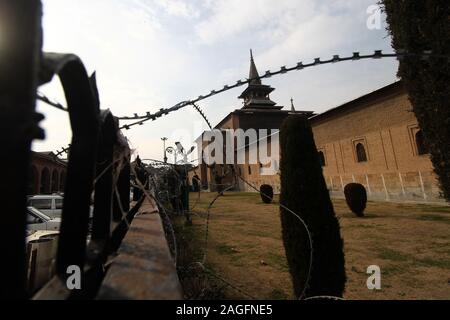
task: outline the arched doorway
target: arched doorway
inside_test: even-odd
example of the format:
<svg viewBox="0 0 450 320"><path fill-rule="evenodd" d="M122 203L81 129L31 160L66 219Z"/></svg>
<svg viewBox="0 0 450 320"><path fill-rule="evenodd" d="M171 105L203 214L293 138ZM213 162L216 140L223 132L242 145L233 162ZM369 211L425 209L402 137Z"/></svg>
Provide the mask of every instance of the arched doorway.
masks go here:
<svg viewBox="0 0 450 320"><path fill-rule="evenodd" d="M52 181L51 192L54 193L59 191L59 174L57 170L55 169L54 168L52 175Z"/></svg>
<svg viewBox="0 0 450 320"><path fill-rule="evenodd" d="M48 194L52 191L51 190L50 172L48 168L45 168L42 170L41 177L40 192L38 193L44 194Z"/></svg>

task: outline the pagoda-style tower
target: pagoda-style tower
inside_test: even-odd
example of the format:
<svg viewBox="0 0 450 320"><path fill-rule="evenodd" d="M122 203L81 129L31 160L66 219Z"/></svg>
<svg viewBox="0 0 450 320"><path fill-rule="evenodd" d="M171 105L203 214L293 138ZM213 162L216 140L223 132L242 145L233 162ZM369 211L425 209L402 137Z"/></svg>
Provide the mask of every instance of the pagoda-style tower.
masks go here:
<svg viewBox="0 0 450 320"><path fill-rule="evenodd" d="M250 65L249 80L251 80L248 87L243 91L239 98L244 100L244 105L243 109L281 110L283 106L276 106L276 103L270 99L270 93L274 91L275 89L267 85L263 85L262 83L255 64L252 52L250 49L250 59L251 57Z"/></svg>

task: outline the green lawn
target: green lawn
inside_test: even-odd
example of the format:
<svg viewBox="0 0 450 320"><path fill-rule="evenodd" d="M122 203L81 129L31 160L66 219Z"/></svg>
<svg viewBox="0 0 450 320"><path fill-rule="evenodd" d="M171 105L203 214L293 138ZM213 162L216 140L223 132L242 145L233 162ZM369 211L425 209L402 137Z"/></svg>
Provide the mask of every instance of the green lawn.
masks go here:
<svg viewBox="0 0 450 320"><path fill-rule="evenodd" d="M358 218L353 215L342 200L334 200L334 207L339 218L345 246L346 268L348 278L345 295L346 299L450 299L450 207L369 202L365 218ZM213 283L212 288L223 287L222 298L248 298L244 293L260 299L294 299L293 293L282 241L278 205L263 204L258 194L246 193L227 193L216 201L211 211L206 264L214 275L207 278ZM206 210L215 193L202 193L200 201L195 205L192 226L185 225L182 217L176 218L177 237L182 239L187 249L181 245L179 265L184 265L201 260L204 251ZM378 291L369 291L366 286L367 275L366 270L369 265L380 265L382 274L382 289ZM225 285L222 281L215 280L217 275L244 292ZM197 202L197 194L191 194L191 205Z"/></svg>

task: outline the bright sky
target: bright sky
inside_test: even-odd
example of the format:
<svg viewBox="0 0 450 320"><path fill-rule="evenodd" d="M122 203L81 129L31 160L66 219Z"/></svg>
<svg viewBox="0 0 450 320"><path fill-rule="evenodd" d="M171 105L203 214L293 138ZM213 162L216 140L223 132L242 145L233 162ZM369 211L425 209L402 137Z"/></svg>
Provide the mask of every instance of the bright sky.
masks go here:
<svg viewBox="0 0 450 320"><path fill-rule="evenodd" d="M367 8L379 1L373 0L186 0L44 0L44 51L72 53L80 56L89 72L96 71L102 108L110 108L116 116L154 112L163 107L169 107L179 102L202 95L248 76L249 62L249 49L252 48L260 75L267 70L275 70L284 65L292 66L301 61L307 62L316 57L329 58L335 53L345 57L355 51L370 53L378 49L392 52L383 17L380 30L369 30L366 24L368 17ZM298 110L324 111L395 81L396 77L397 60L383 59L326 65L271 78L263 81L277 89L270 98L289 109L291 96ZM168 145L180 140L188 148L206 126L200 116L190 108L183 110L125 132L133 149L143 158L163 159L161 137L169 137ZM42 124L47 134L46 141L34 142L33 149L37 151L54 151L70 143L71 133L67 114L39 103L37 109L47 117ZM243 89L243 86L200 103L213 125L243 104L237 98ZM39 89L51 98L65 104L63 93L57 80Z"/></svg>

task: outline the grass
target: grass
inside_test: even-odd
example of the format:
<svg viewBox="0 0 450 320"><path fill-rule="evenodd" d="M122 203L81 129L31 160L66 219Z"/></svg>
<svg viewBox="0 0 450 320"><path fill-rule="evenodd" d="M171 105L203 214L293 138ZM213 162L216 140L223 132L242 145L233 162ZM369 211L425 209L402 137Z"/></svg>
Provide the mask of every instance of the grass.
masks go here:
<svg viewBox="0 0 450 320"><path fill-rule="evenodd" d="M403 262L408 260L408 256L405 255L397 251L390 249L383 248L379 253L378 256L381 259L387 260L395 262Z"/></svg>
<svg viewBox="0 0 450 320"><path fill-rule="evenodd" d="M450 299L450 234L448 226L450 219L450 207L407 204L368 202L365 218L357 218L348 209L344 200L334 200L333 204L340 222L345 248L347 280L345 298L350 299ZM219 277L236 286L239 290L234 289L216 278L207 286L220 289L220 296L226 299L247 298L240 290L260 299L295 299L281 237L281 230L278 206L263 204L258 194L246 193L227 193L216 201L211 211L206 265ZM177 237L182 237L190 248L183 259L185 264L202 260L204 249L206 208L216 194L202 192L200 201L196 207L192 226L184 226L184 218L178 216L175 220ZM367 275L366 270L369 265L380 265L382 276L382 291L369 291L366 286ZM192 204L197 197L192 195Z"/></svg>
<svg viewBox="0 0 450 320"><path fill-rule="evenodd" d="M437 221L445 223L450 224L450 218L440 215L435 215L428 214L424 215L420 215L417 219L424 221Z"/></svg>

